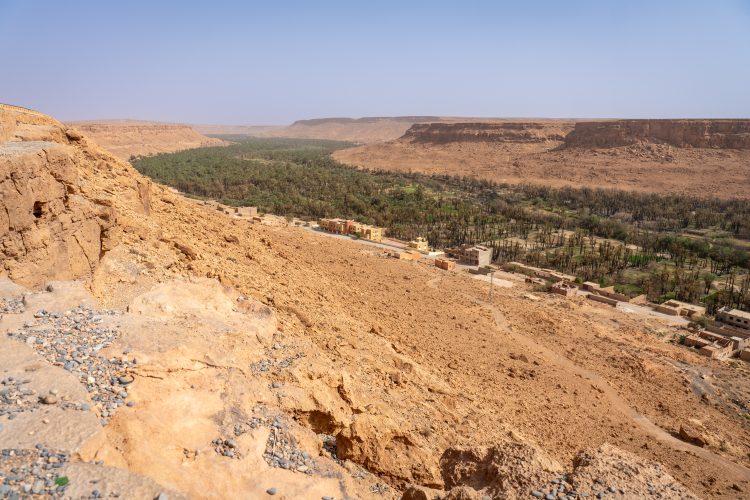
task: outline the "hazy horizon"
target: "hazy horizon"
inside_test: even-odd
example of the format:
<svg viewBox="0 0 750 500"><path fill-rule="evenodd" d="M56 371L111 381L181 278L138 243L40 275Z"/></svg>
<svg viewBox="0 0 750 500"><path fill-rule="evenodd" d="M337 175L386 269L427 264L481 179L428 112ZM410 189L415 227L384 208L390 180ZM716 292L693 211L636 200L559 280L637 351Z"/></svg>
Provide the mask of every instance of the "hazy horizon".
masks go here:
<svg viewBox="0 0 750 500"><path fill-rule="evenodd" d="M0 81L0 102L30 107L66 121L124 119L203 124L280 125L303 119L334 117L411 116L584 118L750 118L750 3L740 0L710 2L650 2L538 1L509 6L487 1L358 4L332 1L315 4L288 1L265 4L176 2L111 4L0 0L0 53L6 69Z"/></svg>

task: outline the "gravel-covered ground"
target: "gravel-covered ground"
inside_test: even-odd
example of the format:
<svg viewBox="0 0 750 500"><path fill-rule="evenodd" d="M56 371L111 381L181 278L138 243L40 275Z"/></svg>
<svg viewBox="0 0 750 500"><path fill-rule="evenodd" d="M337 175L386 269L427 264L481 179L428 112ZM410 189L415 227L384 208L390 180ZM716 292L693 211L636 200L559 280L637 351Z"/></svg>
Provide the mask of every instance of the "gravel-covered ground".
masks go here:
<svg viewBox="0 0 750 500"><path fill-rule="evenodd" d="M13 297L11 298L6 298L4 299L0 298L0 318L4 314L19 314L25 311L22 297Z"/></svg>
<svg viewBox="0 0 750 500"><path fill-rule="evenodd" d="M30 495L41 496L63 496L68 483L67 478L61 471L70 458L67 453L48 449L41 444L37 444L35 449L0 449L0 498L25 498Z"/></svg>
<svg viewBox="0 0 750 500"><path fill-rule="evenodd" d="M106 425L118 407L125 405L128 394L128 386L134 379L127 371L136 365L136 360L127 356L107 358L100 355L100 351L110 346L120 336L119 328L102 326L104 317L119 314L113 311L107 310L97 311L81 305L74 309L63 312L50 312L42 310L36 312L33 321L26 322L21 329L7 333L12 338L25 343L33 348L50 363L61 367L76 375L87 390L103 425ZM27 408L32 410L35 405L30 399L16 398L19 411ZM50 394L38 398L40 403L53 404L58 403L56 395ZM88 402L80 402L73 405L77 409L85 411L91 409ZM5 408L6 412L14 412L13 408Z"/></svg>

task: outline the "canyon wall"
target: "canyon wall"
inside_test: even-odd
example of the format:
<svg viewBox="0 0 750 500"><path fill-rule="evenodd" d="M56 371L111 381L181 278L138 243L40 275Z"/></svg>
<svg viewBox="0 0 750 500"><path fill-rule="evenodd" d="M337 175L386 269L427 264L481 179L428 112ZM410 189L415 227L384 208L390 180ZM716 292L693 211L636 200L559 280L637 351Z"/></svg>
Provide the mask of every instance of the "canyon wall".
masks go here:
<svg viewBox="0 0 750 500"><path fill-rule="evenodd" d="M577 122L574 129L565 138L565 147L590 148L603 148L625 146L640 142L663 143L682 148L746 149L750 149L750 120L703 120L699 119L659 120L628 120Z"/></svg>
<svg viewBox="0 0 750 500"><path fill-rule="evenodd" d="M421 143L438 144L454 142L506 142L539 143L550 141L562 141L566 133L573 128L571 124L564 122L470 122L458 123L428 123L414 124L407 130L402 139L406 141Z"/></svg>

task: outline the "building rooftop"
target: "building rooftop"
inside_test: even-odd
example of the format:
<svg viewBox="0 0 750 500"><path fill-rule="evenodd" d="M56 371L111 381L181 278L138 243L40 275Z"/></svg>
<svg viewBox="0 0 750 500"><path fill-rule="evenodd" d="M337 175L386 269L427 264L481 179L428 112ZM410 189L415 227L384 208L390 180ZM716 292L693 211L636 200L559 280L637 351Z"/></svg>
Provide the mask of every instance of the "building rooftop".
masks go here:
<svg viewBox="0 0 750 500"><path fill-rule="evenodd" d="M750 312L744 311L742 311L738 309L731 309L731 310L726 307L725 307L720 311L730 315L746 319L750 319Z"/></svg>

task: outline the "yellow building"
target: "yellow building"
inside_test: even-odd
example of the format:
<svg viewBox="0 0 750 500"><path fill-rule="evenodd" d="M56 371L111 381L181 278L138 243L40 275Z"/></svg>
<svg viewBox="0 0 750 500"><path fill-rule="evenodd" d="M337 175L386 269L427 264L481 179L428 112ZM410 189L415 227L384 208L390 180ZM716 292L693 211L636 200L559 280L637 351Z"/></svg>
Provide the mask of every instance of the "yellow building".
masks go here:
<svg viewBox="0 0 750 500"><path fill-rule="evenodd" d="M375 241L382 241L383 235L383 228L364 225L358 230L357 234L361 237L368 240Z"/></svg>
<svg viewBox="0 0 750 500"><path fill-rule="evenodd" d="M415 249L420 252L429 252L429 243L424 237L418 237L414 240L410 241L408 246Z"/></svg>
<svg viewBox="0 0 750 500"><path fill-rule="evenodd" d="M319 220L319 227L327 231L340 234L346 234L347 230L347 223L351 222L344 219L334 218L324 218Z"/></svg>
<svg viewBox="0 0 750 500"><path fill-rule="evenodd" d="M383 237L383 228L375 227L351 220L336 218L323 218L318 221L319 227L326 231L341 234L356 235L362 238L373 241L381 241Z"/></svg>

